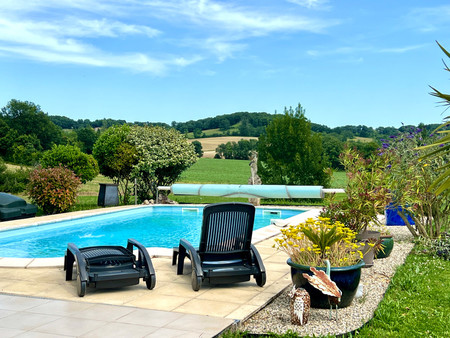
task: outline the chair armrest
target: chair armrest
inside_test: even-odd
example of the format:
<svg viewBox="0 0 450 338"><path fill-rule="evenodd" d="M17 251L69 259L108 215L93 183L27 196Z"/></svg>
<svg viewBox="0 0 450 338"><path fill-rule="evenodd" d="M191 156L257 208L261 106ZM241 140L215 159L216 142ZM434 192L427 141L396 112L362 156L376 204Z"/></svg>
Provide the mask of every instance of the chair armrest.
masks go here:
<svg viewBox="0 0 450 338"><path fill-rule="evenodd" d="M133 246L137 248L139 253L138 258L138 263L140 268L142 268L142 266L146 266L150 275L155 275L155 271L150 257L146 248L139 242L134 239L128 239L127 248L128 251L133 252Z"/></svg>
<svg viewBox="0 0 450 338"><path fill-rule="evenodd" d="M180 248L183 247L186 251L187 255L191 260L193 270L195 267L195 269L197 276L202 278L204 277L200 258L196 249L192 246L190 242L185 239L180 239L180 245L179 243Z"/></svg>
<svg viewBox="0 0 450 338"><path fill-rule="evenodd" d="M81 253L77 246L73 243L68 243L68 245L67 249L74 257L77 264L77 271L79 272L80 276L80 280L88 282L88 277L86 267L87 267L87 263L85 258Z"/></svg>
<svg viewBox="0 0 450 338"><path fill-rule="evenodd" d="M255 262L259 268L261 272L265 272L265 267L262 260L260 255L255 246L253 245L255 244L251 244L251 250L255 260Z"/></svg>

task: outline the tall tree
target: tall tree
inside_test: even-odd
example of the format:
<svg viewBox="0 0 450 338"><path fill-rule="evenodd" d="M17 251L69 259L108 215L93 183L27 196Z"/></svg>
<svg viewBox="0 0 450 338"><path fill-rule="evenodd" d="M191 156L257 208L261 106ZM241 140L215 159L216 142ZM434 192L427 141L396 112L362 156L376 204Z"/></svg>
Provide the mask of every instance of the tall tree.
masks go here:
<svg viewBox="0 0 450 338"><path fill-rule="evenodd" d="M258 173L264 184L305 185L317 185L328 186L330 181L329 175L323 170L327 167L327 163L322 146L321 136L312 132L310 123L305 116L304 110L300 104L294 110L291 108L285 110L283 115L278 115L266 128L266 132L259 138L258 149Z"/></svg>
<svg viewBox="0 0 450 338"><path fill-rule="evenodd" d="M40 106L28 101L21 101L13 99L6 106L1 109L1 114L5 121L12 129L16 130L19 135L35 135L39 140L41 145L44 150L51 148L53 144L57 144L60 143L62 136L61 129L52 122L46 113L41 110Z"/></svg>

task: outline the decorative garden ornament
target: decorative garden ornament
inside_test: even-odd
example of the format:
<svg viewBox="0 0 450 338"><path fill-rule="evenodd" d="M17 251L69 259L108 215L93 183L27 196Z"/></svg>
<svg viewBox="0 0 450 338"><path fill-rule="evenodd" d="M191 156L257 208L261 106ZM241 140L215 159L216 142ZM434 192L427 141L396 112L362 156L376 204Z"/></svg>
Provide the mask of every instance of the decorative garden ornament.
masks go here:
<svg viewBox="0 0 450 338"><path fill-rule="evenodd" d="M291 320L292 324L301 326L305 325L308 321L310 309L310 295L305 289L301 288L297 288L294 284L293 287L289 294L288 294L291 299L290 302L290 306Z"/></svg>
<svg viewBox="0 0 450 338"><path fill-rule="evenodd" d="M328 300L330 305L330 320L331 318L331 312L333 304L336 305L336 321L337 319L337 313L338 305L341 300L342 292L337 286L335 282L330 279L330 262L327 260L325 260L326 266L326 272L319 270L315 269L314 267L310 267L310 270L314 273L313 277L303 272L303 277L307 279L312 286L319 290L324 294L328 296Z"/></svg>

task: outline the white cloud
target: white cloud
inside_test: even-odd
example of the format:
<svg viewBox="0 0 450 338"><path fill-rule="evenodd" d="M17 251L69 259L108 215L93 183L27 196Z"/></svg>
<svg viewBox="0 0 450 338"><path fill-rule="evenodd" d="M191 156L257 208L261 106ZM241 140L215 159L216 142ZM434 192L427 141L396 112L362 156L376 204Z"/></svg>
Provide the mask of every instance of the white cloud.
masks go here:
<svg viewBox="0 0 450 338"><path fill-rule="evenodd" d="M62 29L64 34L80 37L99 37L103 36L108 37L116 37L124 35L144 35L151 38L158 36L161 32L158 30L146 26L125 24L118 21L113 21L103 18L99 20L89 20L73 17L71 18L67 18L63 24L62 22L60 26Z"/></svg>
<svg viewBox="0 0 450 338"><path fill-rule="evenodd" d="M287 0L288 2L299 5L304 7L317 9L318 8L323 8L323 4L324 5L330 1L327 0Z"/></svg>
<svg viewBox="0 0 450 338"><path fill-rule="evenodd" d="M404 53L415 50L420 49L428 45L424 44L422 44L420 45L406 46L402 47L390 48L386 48L378 50L378 52L383 53L395 53L397 54Z"/></svg>
<svg viewBox="0 0 450 338"><path fill-rule="evenodd" d="M300 32L320 33L332 26L339 24L339 21L330 19L325 20L300 15L281 6L275 6L269 9L258 6L243 6L224 1L197 0L12 0L3 0L0 9L0 48L4 55L8 53L39 61L69 63L126 68L160 73L171 66L186 67L211 55L221 62L248 48L250 38L276 34L288 34ZM321 0L304 1L305 5L315 7L326 2ZM180 48L187 40L195 43L188 46L191 56L186 55L186 49ZM134 45L125 44L131 36L134 40ZM120 48L113 44L116 38L120 44ZM165 46L171 52L160 52ZM125 60L122 64L115 60ZM104 38L112 39L108 43ZM174 53L173 48L179 49Z"/></svg>
<svg viewBox="0 0 450 338"><path fill-rule="evenodd" d="M265 11L255 8L240 7L226 2L221 3L207 0L168 1L159 1L145 2L145 6L150 7L155 11L151 14L173 20L185 19L200 26L206 26L216 30L232 32L239 32L249 36L258 35L264 35L272 32L289 31L305 31L317 33L322 31L327 28L339 23L335 20L321 20L293 14L277 13L277 11Z"/></svg>
<svg viewBox="0 0 450 338"><path fill-rule="evenodd" d="M450 5L443 5L443 6L416 8L412 9L406 16L406 23L411 26L420 31L425 32L431 32L444 29L442 28L450 26Z"/></svg>

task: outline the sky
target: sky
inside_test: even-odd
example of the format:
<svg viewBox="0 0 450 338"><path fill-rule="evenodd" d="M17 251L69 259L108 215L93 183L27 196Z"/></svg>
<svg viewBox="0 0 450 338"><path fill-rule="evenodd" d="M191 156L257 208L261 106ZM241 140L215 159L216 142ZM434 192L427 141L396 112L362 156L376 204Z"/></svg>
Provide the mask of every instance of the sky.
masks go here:
<svg viewBox="0 0 450 338"><path fill-rule="evenodd" d="M33 102L50 115L61 115L75 120L108 118L144 122L182 122L238 112L253 112L282 113L285 107L301 104L309 121L333 127L348 125L385 126L399 127L403 124L440 123L448 113L435 97L429 95L430 85L446 93L450 92L450 73L443 71L445 57L435 41L450 50L450 3L446 0L241 0L177 0L0 0L0 107L4 107L12 99Z"/></svg>

